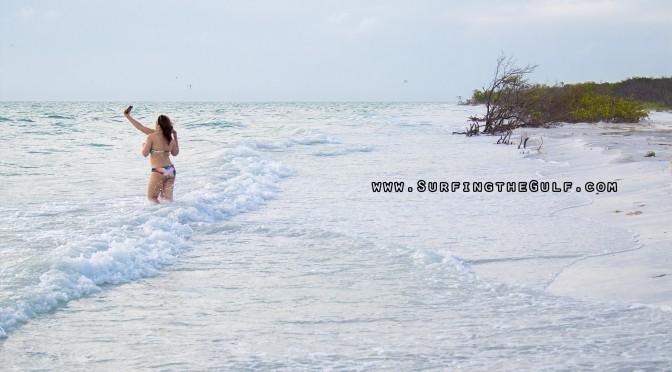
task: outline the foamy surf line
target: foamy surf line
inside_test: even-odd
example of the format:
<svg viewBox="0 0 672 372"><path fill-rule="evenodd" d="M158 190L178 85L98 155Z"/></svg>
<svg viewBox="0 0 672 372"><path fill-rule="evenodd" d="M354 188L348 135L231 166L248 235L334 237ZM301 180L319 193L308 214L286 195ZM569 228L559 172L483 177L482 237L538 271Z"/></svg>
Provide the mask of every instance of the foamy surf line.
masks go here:
<svg viewBox="0 0 672 372"><path fill-rule="evenodd" d="M189 247L188 241L196 224L212 222L257 209L274 196L281 179L292 174L292 169L266 157L246 146L238 146L218 160L218 165L208 167L208 177L181 180L190 190L175 203L156 206L142 205L138 198L114 200L92 201L77 206L70 203L55 203L29 206L30 210L5 210L3 223L10 225L25 222L23 241L27 244L31 241L55 241L60 243L53 247L45 246L43 252L36 252L28 269L34 273L18 282L2 285L11 289L9 297L0 302L0 337L7 337L9 333L36 316L55 309L67 302L99 292L103 286L124 283L158 274L163 267L175 263L181 253ZM55 218L59 219L55 226L48 224ZM16 250L33 248L16 246ZM45 232L44 226L52 226Z"/></svg>

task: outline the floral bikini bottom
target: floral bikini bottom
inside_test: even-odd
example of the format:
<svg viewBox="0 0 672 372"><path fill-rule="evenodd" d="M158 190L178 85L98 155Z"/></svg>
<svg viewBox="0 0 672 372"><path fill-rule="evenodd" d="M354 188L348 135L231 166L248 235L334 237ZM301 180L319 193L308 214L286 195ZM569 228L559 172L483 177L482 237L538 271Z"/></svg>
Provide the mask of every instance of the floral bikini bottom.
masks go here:
<svg viewBox="0 0 672 372"><path fill-rule="evenodd" d="M176 173L176 169L175 169L174 165L170 164L172 165L157 168L153 168L152 167L151 172L155 172L163 174L166 180L170 179L172 177L170 176L175 177Z"/></svg>

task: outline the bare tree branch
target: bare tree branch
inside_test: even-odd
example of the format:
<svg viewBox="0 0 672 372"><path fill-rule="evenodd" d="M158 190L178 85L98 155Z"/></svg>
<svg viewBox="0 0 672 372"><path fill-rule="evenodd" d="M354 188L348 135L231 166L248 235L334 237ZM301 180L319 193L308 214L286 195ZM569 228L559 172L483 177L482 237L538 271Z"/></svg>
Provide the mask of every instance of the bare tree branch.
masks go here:
<svg viewBox="0 0 672 372"><path fill-rule="evenodd" d="M473 124L467 132L468 135L477 135L481 133L493 134L511 131L519 126L528 124L529 119L524 106L523 93L531 85L525 76L535 71L538 65L527 65L523 67L517 67L515 59L506 56L502 53L497 59L492 81L488 87L483 89L485 97L486 114L482 117L471 116L470 120ZM481 127L480 123L484 123Z"/></svg>

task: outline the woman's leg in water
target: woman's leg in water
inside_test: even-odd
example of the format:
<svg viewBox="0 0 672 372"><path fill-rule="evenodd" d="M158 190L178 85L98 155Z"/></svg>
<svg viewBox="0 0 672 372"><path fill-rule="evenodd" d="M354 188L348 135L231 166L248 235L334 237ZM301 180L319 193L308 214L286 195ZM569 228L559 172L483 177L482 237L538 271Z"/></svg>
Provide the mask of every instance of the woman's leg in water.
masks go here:
<svg viewBox="0 0 672 372"><path fill-rule="evenodd" d="M149 177L147 188L147 197L149 201L155 203L159 204L159 197L166 181L164 176L160 173L152 172Z"/></svg>
<svg viewBox="0 0 672 372"><path fill-rule="evenodd" d="M175 175L173 174L170 179L166 180L164 176L165 181L160 192L161 198L163 200L169 201L173 201L173 194L175 179Z"/></svg>

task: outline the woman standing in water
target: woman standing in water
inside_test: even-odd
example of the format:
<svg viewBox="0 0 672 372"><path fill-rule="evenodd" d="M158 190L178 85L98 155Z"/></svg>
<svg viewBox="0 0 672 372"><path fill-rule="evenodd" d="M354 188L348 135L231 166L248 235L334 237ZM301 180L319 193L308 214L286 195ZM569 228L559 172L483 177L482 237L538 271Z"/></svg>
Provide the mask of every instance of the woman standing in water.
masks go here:
<svg viewBox="0 0 672 372"><path fill-rule="evenodd" d="M179 148L177 134L173 127L171 120L165 115L160 115L157 119L154 129L148 128L130 116L130 113L133 106L129 106L124 112L125 117L139 130L147 135L141 151L143 156L150 156L150 161L151 171L148 182L147 191L148 200L154 203L159 203L159 198L168 201L172 201L176 172L175 168L170 159L169 155L177 156L179 152Z"/></svg>

